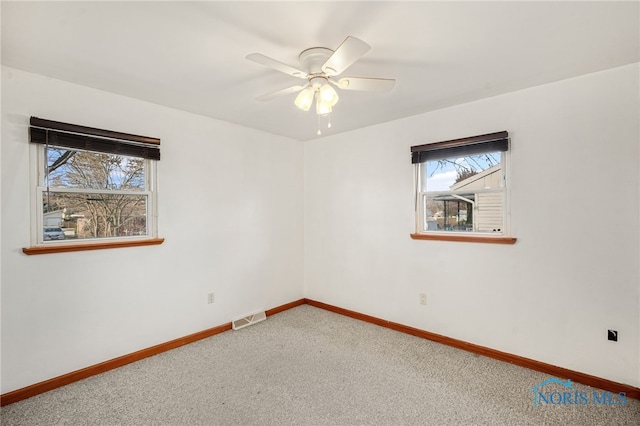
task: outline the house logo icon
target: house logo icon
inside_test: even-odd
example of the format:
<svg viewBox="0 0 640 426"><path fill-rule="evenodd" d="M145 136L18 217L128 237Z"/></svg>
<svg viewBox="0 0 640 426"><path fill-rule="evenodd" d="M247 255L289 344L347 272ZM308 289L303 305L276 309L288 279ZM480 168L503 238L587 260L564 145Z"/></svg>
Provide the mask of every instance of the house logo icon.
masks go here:
<svg viewBox="0 0 640 426"><path fill-rule="evenodd" d="M627 397L625 392L614 393L609 391L592 390L594 391L581 391L575 388L569 378L565 381L552 377L540 383L529 390L533 392L533 402L534 408L543 405L591 405L610 406L625 405L627 401Z"/></svg>
<svg viewBox="0 0 640 426"><path fill-rule="evenodd" d="M568 379L564 382L554 377L553 377L537 385L530 389L530 390L534 392L534 408L538 406L540 402L540 396L544 394L539 389L547 385L554 383L558 384L572 391L575 389L572 387L570 379Z"/></svg>

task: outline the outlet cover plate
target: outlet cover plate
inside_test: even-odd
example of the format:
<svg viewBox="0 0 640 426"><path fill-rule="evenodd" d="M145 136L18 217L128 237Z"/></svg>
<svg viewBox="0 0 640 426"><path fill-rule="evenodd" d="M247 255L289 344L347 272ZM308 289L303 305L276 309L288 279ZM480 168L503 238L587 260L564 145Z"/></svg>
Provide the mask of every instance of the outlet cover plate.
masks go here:
<svg viewBox="0 0 640 426"><path fill-rule="evenodd" d="M420 305L427 305L427 294L425 293L419 293L419 301Z"/></svg>

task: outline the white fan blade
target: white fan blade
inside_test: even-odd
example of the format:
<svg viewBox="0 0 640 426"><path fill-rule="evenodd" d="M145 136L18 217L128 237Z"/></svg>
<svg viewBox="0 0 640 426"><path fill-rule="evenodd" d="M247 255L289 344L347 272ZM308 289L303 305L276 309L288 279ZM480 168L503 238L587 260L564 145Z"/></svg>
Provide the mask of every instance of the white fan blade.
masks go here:
<svg viewBox="0 0 640 426"><path fill-rule="evenodd" d="M268 94L262 95L256 98L256 100L267 101L277 97L297 92L305 88L309 84L303 86L303 85L294 86L276 91Z"/></svg>
<svg viewBox="0 0 640 426"><path fill-rule="evenodd" d="M354 63L362 56L372 48L369 45L363 41L354 37L348 36L323 65L321 70L328 75L332 76L339 75Z"/></svg>
<svg viewBox="0 0 640 426"><path fill-rule="evenodd" d="M343 77L334 84L340 88L346 90L373 91L390 91L395 85L396 80L394 79L371 78L355 77Z"/></svg>
<svg viewBox="0 0 640 426"><path fill-rule="evenodd" d="M265 66L272 68L276 70L292 76L305 79L307 77L307 73L303 71L288 65L266 56L259 53L253 53L246 56L246 59L250 60Z"/></svg>

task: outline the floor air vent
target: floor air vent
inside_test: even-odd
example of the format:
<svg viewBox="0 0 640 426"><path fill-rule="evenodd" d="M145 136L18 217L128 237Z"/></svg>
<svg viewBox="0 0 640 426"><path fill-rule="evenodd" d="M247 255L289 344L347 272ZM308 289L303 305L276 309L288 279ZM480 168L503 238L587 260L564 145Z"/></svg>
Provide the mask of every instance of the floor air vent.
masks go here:
<svg viewBox="0 0 640 426"><path fill-rule="evenodd" d="M263 311L251 314L241 317L232 320L232 326L233 330L237 330L264 320L266 319L266 313Z"/></svg>

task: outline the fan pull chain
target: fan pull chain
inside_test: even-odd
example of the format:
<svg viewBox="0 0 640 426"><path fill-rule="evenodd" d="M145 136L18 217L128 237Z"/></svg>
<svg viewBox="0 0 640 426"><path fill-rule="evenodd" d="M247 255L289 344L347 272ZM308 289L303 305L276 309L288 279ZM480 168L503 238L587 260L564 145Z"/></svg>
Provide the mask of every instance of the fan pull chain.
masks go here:
<svg viewBox="0 0 640 426"><path fill-rule="evenodd" d="M317 115L318 122L318 126L317 135L321 135L322 134L321 129L321 123L322 117L327 117L327 128L331 128L332 127L331 118L331 113L330 113L323 116L324 115Z"/></svg>

